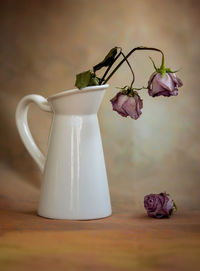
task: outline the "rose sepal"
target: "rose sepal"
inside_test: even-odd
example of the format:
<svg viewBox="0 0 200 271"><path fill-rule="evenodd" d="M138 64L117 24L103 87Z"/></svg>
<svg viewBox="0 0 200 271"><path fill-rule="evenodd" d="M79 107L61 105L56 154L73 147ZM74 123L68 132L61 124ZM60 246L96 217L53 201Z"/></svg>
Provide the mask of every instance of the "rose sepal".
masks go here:
<svg viewBox="0 0 200 271"><path fill-rule="evenodd" d="M169 68L165 68L164 62L164 58L162 61L162 63L160 67L161 68L156 67L155 63L151 57L149 55L150 60L151 60L153 65L156 72L161 74L162 78L164 77L166 73L175 73L179 71L180 71L180 69L173 71Z"/></svg>

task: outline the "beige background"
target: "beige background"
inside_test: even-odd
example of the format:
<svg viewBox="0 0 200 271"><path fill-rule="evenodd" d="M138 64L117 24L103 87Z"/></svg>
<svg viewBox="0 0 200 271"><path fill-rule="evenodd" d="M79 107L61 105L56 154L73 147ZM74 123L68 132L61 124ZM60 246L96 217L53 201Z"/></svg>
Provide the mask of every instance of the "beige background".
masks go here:
<svg viewBox="0 0 200 271"><path fill-rule="evenodd" d="M125 54L134 47L140 45L152 46L162 49L166 56L166 64L173 69L183 68L178 74L185 84L180 90L178 97L152 99L145 91L141 94L144 100L143 114L139 120L126 119L113 112L109 101L116 92L115 86L123 86L131 80L131 75L125 64L110 82L110 88L106 94L99 112L99 117L114 214L120 211L125 212L128 205L132 207L132 212L143 212L143 195L152 192L167 191L174 197L180 210L199 209L200 141L199 122L199 90L200 38L199 1L170 1L142 0L138 1L130 0L100 1L94 0L56 1L1 1L0 26L1 30L0 69L1 84L0 95L0 186L1 192L7 195L3 208L16 208L15 196L20 196L22 186L30 201L38 201L41 176L39 171L22 144L16 129L14 116L17 103L24 95L35 93L47 96L62 90L73 88L76 74L89 68L102 59L109 49L117 45L123 47ZM31 129L35 138L42 150L46 150L48 134L51 121L51 115L41 112L37 107L32 105L29 116ZM153 71L153 67L148 58L150 54L158 64L161 56L155 52L139 53L129 59L133 65L137 79L136 86L146 85L149 76Z"/></svg>

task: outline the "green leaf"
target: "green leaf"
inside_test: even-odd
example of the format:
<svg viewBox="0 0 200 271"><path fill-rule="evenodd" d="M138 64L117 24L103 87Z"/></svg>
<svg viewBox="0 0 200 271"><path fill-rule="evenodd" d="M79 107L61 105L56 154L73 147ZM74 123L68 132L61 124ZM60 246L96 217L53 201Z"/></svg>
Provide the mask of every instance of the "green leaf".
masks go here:
<svg viewBox="0 0 200 271"><path fill-rule="evenodd" d="M90 70L86 71L76 75L76 79L75 86L80 89L88 86L92 86L99 85L99 83L100 79Z"/></svg>
<svg viewBox="0 0 200 271"><path fill-rule="evenodd" d="M75 86L80 89L80 88L84 88L84 87L88 86L89 83L91 79L92 75L92 71L90 70L89 70L88 71L80 73L76 75L76 79Z"/></svg>
<svg viewBox="0 0 200 271"><path fill-rule="evenodd" d="M115 48L112 48L102 61L93 67L94 72L95 72L103 67L107 67L113 64L115 59L115 57L117 53L117 47L113 47Z"/></svg>
<svg viewBox="0 0 200 271"><path fill-rule="evenodd" d="M88 84L88 86L92 86L99 85L100 80L101 79L97 77L93 74Z"/></svg>

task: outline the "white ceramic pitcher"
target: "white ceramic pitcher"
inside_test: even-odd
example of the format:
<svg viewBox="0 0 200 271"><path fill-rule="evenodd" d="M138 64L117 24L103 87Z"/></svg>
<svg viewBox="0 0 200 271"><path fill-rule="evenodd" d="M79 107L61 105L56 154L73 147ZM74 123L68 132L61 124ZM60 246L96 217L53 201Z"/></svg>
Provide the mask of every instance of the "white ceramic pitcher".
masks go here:
<svg viewBox="0 0 200 271"><path fill-rule="evenodd" d="M82 220L103 218L111 215L110 197L109 192L103 151L97 115L98 110L108 85L88 87L80 90L76 89L61 92L46 98L35 94L26 96L19 102L16 112L16 121L19 133L24 144L30 154L38 165L43 174L43 179L42 183L38 213L41 216L57 219L69 219ZM53 116L46 158L41 152L35 143L30 132L27 121L27 114L30 103L35 103L44 111L52 112Z"/></svg>

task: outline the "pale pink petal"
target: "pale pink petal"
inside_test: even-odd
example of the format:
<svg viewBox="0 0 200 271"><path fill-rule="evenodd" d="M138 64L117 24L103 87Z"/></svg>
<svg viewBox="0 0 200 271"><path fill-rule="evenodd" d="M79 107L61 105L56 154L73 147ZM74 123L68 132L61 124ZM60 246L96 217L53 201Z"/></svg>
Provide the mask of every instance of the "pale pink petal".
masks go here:
<svg viewBox="0 0 200 271"><path fill-rule="evenodd" d="M178 88L179 87L183 86L183 84L182 80L177 77L175 73L169 73L169 74L174 82L176 85L177 83Z"/></svg>
<svg viewBox="0 0 200 271"><path fill-rule="evenodd" d="M123 94L119 92L115 97L110 100L112 104L113 108L113 110L118 112L118 113L124 117L126 117L129 115L123 110L122 106L124 102L128 99L128 96Z"/></svg>
<svg viewBox="0 0 200 271"><path fill-rule="evenodd" d="M150 86L153 80L157 73L158 72L154 72L150 77L148 82L148 86Z"/></svg>
<svg viewBox="0 0 200 271"><path fill-rule="evenodd" d="M156 82L165 89L170 90L168 91L173 91L175 86L175 84L171 77L170 77L168 73L165 74L163 78L162 75L159 73L155 76L154 81L158 81Z"/></svg>
<svg viewBox="0 0 200 271"><path fill-rule="evenodd" d="M167 90L162 86L160 84L160 82L155 78L157 77L155 77L152 83L152 96L154 96L160 92Z"/></svg>
<svg viewBox="0 0 200 271"><path fill-rule="evenodd" d="M130 117L136 120L139 116L137 113L136 104L135 99L133 97L129 97L127 101L123 104L123 108Z"/></svg>

